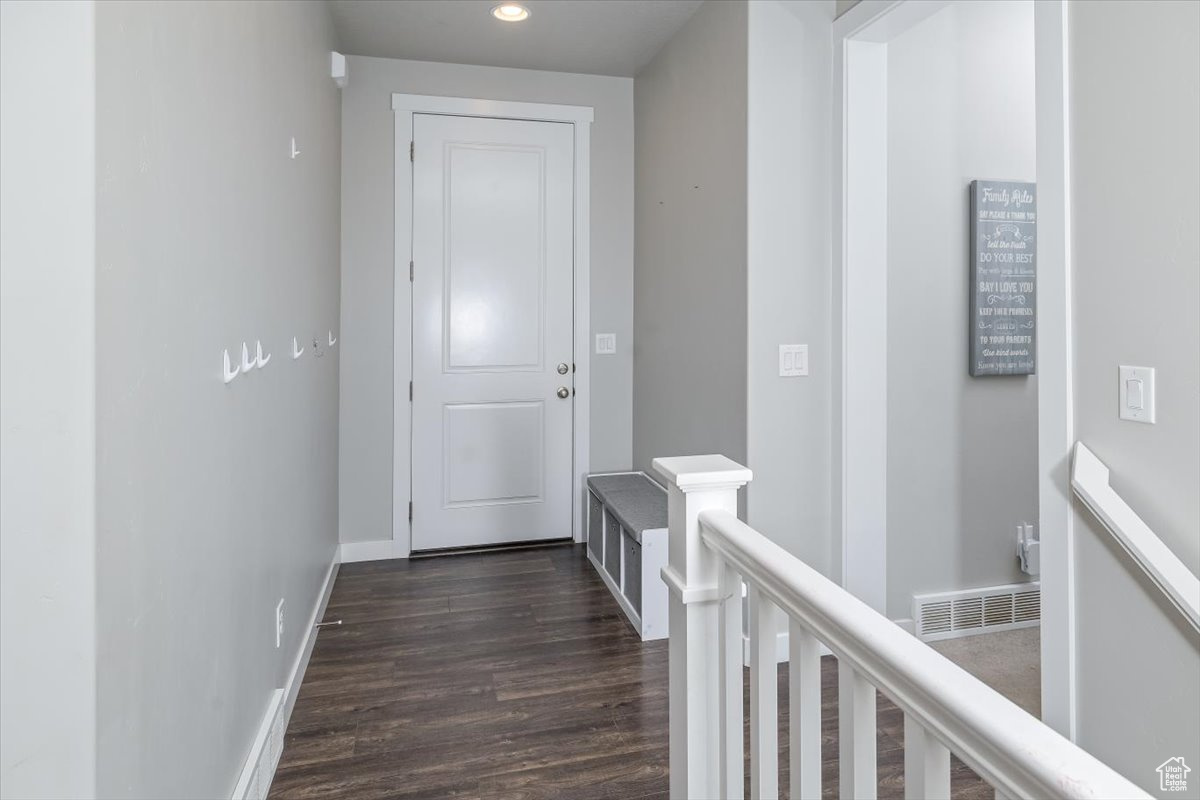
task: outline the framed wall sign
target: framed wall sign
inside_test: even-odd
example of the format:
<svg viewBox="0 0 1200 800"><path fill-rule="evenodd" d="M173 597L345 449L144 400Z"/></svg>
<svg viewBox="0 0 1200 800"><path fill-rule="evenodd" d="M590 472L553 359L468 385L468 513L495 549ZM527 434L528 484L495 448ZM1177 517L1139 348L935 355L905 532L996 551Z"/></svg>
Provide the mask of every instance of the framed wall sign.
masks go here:
<svg viewBox="0 0 1200 800"><path fill-rule="evenodd" d="M1026 375L1035 374L1036 312L1036 183L976 180L970 183L970 325L969 372L971 376Z"/></svg>

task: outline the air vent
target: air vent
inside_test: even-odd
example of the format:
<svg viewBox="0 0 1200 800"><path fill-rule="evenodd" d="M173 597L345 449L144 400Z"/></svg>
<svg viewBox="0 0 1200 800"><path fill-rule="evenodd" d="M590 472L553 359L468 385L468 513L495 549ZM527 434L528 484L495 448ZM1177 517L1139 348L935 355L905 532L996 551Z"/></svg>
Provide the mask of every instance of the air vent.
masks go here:
<svg viewBox="0 0 1200 800"><path fill-rule="evenodd" d="M1040 623L1040 583L1033 582L954 592L920 595L913 597L915 626L918 638L926 641L960 637L981 633L1034 626Z"/></svg>

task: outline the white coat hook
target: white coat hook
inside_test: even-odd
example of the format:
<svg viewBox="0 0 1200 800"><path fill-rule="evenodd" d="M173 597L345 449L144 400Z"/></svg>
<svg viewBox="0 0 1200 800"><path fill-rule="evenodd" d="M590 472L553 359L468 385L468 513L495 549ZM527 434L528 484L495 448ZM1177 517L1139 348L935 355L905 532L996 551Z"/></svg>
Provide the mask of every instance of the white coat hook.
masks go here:
<svg viewBox="0 0 1200 800"><path fill-rule="evenodd" d="M223 382L228 385L239 373L240 369L236 366L231 368L230 359L227 348L223 352Z"/></svg>
<svg viewBox="0 0 1200 800"><path fill-rule="evenodd" d="M299 346L296 337L293 337L293 342L292 355L293 361L297 359L304 353L304 348Z"/></svg>
<svg viewBox="0 0 1200 800"><path fill-rule="evenodd" d="M300 151L297 149L295 137L291 137L291 148L290 155L291 159L296 159L300 155Z"/></svg>
<svg viewBox="0 0 1200 800"><path fill-rule="evenodd" d="M333 338L331 330L328 333L328 343L330 347L335 346L337 339Z"/></svg>
<svg viewBox="0 0 1200 800"><path fill-rule="evenodd" d="M256 340L256 354L255 363L258 368L265 367L272 357L269 353L264 357L262 346L260 340Z"/></svg>
<svg viewBox="0 0 1200 800"><path fill-rule="evenodd" d="M241 371L243 374L248 372L255 367L255 362L250 358L248 346L244 341L242 347L242 356Z"/></svg>

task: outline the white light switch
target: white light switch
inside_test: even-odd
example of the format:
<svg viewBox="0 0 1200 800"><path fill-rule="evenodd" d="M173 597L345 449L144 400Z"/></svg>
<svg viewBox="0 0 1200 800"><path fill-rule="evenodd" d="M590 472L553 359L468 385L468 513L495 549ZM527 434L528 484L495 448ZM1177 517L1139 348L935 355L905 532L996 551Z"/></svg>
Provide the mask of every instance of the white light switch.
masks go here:
<svg viewBox="0 0 1200 800"><path fill-rule="evenodd" d="M1155 372L1153 368L1130 366L1119 366L1119 419L1151 424L1155 424Z"/></svg>
<svg viewBox="0 0 1200 800"><path fill-rule="evenodd" d="M1126 381L1127 401L1127 406L1132 410L1141 410L1144 408L1143 401L1143 381L1134 379Z"/></svg>
<svg viewBox="0 0 1200 800"><path fill-rule="evenodd" d="M804 344L779 345L779 377L795 377L808 375L808 346Z"/></svg>
<svg viewBox="0 0 1200 800"><path fill-rule="evenodd" d="M595 353L599 355L608 355L616 353L616 338L615 334L596 334L595 341Z"/></svg>

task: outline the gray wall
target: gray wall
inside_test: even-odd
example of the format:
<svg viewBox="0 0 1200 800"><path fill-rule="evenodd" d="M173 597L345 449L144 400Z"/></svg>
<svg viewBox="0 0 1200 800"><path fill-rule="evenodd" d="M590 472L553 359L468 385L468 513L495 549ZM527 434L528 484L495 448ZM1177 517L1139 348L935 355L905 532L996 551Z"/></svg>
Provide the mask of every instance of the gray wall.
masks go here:
<svg viewBox="0 0 1200 800"><path fill-rule="evenodd" d="M635 78L636 140L636 264L634 306L633 462L636 468L648 470L653 457L719 452L742 462L746 457L746 357L747 327L746 282L747 6L741 3L707 2Z"/></svg>
<svg viewBox="0 0 1200 800"><path fill-rule="evenodd" d="M361 57L350 57L349 84L343 94L342 253L343 358L341 368L340 536L345 543L392 538L393 439L409 442L409 430L393 431L393 367L408 375L410 353L393 354L393 325L410 325L409 319L394 319L393 245L394 121L390 98L393 92L591 106L596 110L591 132L591 324L593 333L617 333L618 354L591 357L590 467L595 472L630 468L633 340L633 80L622 78Z"/></svg>
<svg viewBox="0 0 1200 800"><path fill-rule="evenodd" d="M755 477L748 490L750 524L816 568L828 573L830 558L830 312L831 292L830 179L830 91L832 2L759 0L748 7L747 280L747 456ZM810 377L781 379L778 374L778 344L805 343L809 344Z"/></svg>
<svg viewBox="0 0 1200 800"><path fill-rule="evenodd" d="M1200 294L1200 147L1200 5L1194 3L1074 3L1070 10L1072 211L1075 434L1111 468L1113 486L1193 572L1200 574L1200 326L1196 313ZM1177 617L1085 509L1076 508L1077 703L1079 743L1150 791L1159 790L1155 768L1169 757L1182 756L1193 769L1189 781L1192 797L1200 784L1200 639L1175 621ZM1123 363L1157 368L1157 425L1150 426L1117 419L1118 366Z"/></svg>
<svg viewBox="0 0 1200 800"><path fill-rule="evenodd" d="M336 548L338 352L291 361L290 340L338 332L339 97L328 71L333 32L324 3L111 2L97 6L97 503L98 790L103 797L228 797L273 691L285 683ZM266 368L222 385L220 351L260 339L274 358ZM284 646L274 646L274 608L279 597L286 600ZM292 135L303 155L288 158Z"/></svg>
<svg viewBox="0 0 1200 800"><path fill-rule="evenodd" d="M1034 376L970 377L967 370L969 273L968 182L976 178L1035 180L1033 1L979 0L947 7L888 43L888 369L887 613L892 620L911 617L912 594L987 586L1027 580L1017 565L1015 525L1037 522L1037 384Z"/></svg>
<svg viewBox="0 0 1200 800"><path fill-rule="evenodd" d="M95 294L94 7L92 3L4 2L0 4L0 278L0 702L0 796L7 798L86 797L95 793L95 403Z"/></svg>

